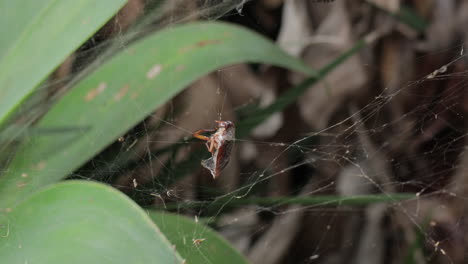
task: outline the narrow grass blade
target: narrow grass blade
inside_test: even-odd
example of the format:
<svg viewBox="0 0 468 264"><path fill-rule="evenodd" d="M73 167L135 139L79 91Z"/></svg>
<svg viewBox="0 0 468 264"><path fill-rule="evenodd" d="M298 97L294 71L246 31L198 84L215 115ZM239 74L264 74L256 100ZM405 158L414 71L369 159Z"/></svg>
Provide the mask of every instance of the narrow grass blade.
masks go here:
<svg viewBox="0 0 468 264"><path fill-rule="evenodd" d="M354 55L366 45L366 41L364 40L359 41L352 47L334 60L318 71L318 73L308 78L298 85L280 95L277 100L270 105L252 112L248 117L242 120L238 125L236 133L239 138L242 138L248 135L253 128L270 117L274 113L282 111L288 106L290 105L309 88L316 83L324 78L329 73L349 58Z"/></svg>
<svg viewBox="0 0 468 264"><path fill-rule="evenodd" d="M412 9L407 6L402 5L400 9L396 14L392 14L397 19L406 24L414 29L419 33L423 33L429 24L419 15Z"/></svg>
<svg viewBox="0 0 468 264"><path fill-rule="evenodd" d="M367 0L367 3L376 8L388 14L403 23L407 25L419 33L423 33L428 25L424 18L414 11L416 10L402 4L399 9L395 11L390 11L390 10L379 5L372 1Z"/></svg>
<svg viewBox="0 0 468 264"><path fill-rule="evenodd" d="M171 209L194 208L201 208L213 210L226 207L236 207L244 205L254 205L270 207L273 206L292 205L315 206L363 206L378 203L396 203L417 198L417 195L410 193L396 193L394 194L357 195L347 197L332 195L321 195L302 197L248 197L239 199L234 196L228 196L211 201L205 201L196 202L192 201L189 203L179 203L176 205L168 204L166 208Z"/></svg>

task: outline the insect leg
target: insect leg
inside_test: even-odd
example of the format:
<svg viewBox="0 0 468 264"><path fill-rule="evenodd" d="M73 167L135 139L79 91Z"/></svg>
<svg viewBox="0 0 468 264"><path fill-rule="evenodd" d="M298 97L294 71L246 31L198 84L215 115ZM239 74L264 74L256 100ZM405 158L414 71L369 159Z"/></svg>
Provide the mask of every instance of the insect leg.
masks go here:
<svg viewBox="0 0 468 264"><path fill-rule="evenodd" d="M205 133L214 132L217 130L213 129L201 129L203 130L199 130L192 134L193 137L203 140L208 141L210 141L210 137L208 137L200 134Z"/></svg>

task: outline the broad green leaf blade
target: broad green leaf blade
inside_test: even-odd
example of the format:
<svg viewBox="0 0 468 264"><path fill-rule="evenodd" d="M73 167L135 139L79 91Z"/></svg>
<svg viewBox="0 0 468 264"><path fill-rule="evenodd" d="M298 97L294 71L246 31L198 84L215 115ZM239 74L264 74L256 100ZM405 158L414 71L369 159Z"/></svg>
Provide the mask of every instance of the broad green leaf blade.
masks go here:
<svg viewBox="0 0 468 264"><path fill-rule="evenodd" d="M36 127L40 129L75 128L66 133L50 135L45 134L34 136L19 149L9 168L0 179L0 209L11 206L39 187L52 183L66 176L83 164L161 105L167 101L196 79L220 67L242 62L259 62L282 66L311 75L312 70L300 61L286 54L273 43L255 33L237 26L221 23L195 23L176 27L160 32L126 48L123 52L107 62L95 72L82 81L59 101L44 117Z"/></svg>
<svg viewBox="0 0 468 264"><path fill-rule="evenodd" d="M169 213L150 211L149 215L173 245L174 244L178 252L189 263L197 264L212 263L240 264L244 263L248 263L243 256L234 249L227 241L206 225L194 221L185 217Z"/></svg>
<svg viewBox="0 0 468 264"><path fill-rule="evenodd" d="M181 258L144 211L124 195L116 190L105 185L92 182L78 181L69 181L57 184L32 196L21 203L10 212L0 215L0 250L1 262L14 264L19 263L57 264L70 263L102 264L155 263L183 263Z"/></svg>
<svg viewBox="0 0 468 264"><path fill-rule="evenodd" d="M0 126L8 117L33 90L72 52L76 49L104 24L108 20L125 4L126 0L39 0L0 0L0 36Z"/></svg>

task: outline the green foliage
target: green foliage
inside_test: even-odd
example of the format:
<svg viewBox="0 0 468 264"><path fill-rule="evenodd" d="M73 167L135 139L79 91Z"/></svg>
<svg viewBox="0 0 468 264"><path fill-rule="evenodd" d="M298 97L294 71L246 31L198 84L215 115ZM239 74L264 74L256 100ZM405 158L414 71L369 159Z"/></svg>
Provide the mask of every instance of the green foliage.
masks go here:
<svg viewBox="0 0 468 264"><path fill-rule="evenodd" d="M149 215L167 237L171 243L175 245L180 255L185 259L190 260L190 263L227 263L238 264L247 263L243 256L239 254L236 250L231 247L227 241L210 228L185 217L169 213L150 211Z"/></svg>
<svg viewBox="0 0 468 264"><path fill-rule="evenodd" d="M88 0L44 0L38 1L14 0L0 0L0 9L3 13L0 17L0 30L1 36L0 45L0 127L4 124L5 120L17 109L26 98L53 70L63 62L66 57L83 43L107 21L125 4L126 0L104 0L100 1Z"/></svg>
<svg viewBox="0 0 468 264"><path fill-rule="evenodd" d="M427 21L422 17L412 8L405 5L401 5L399 9L395 11L390 11L390 10L379 5L372 1L367 0L367 3L376 8L386 13L402 23L407 25L419 33L423 33L428 26Z"/></svg>
<svg viewBox="0 0 468 264"><path fill-rule="evenodd" d="M299 61L287 55L269 41L254 33L232 25L217 23L200 23L175 27L147 37L128 47L87 76L55 103L37 124L26 130L31 131L60 131L60 133L35 133L26 135L21 131L14 131L17 126L6 126L4 122L11 118L34 90L65 58L89 37L123 5L124 1L102 1L97 4L93 1L51 1L39 4L31 1L1 1L0 8L18 16L7 15L1 18L2 25L9 25L12 31L2 32L6 38L0 44L0 120L7 131L1 134L4 140L16 135L23 141L0 179L0 231L2 235L0 246L1 260L10 263L23 263L30 260L36 263L117 263L180 263L182 260L140 208L112 188L93 183L73 182L53 184L67 176L132 127L195 80L218 68L236 63L253 62L273 64L308 74L313 72ZM218 241L216 252L230 254L234 260L245 260L218 237L207 231L211 241ZM164 225L164 232L169 236L177 236L173 229L182 227ZM191 225L190 220L182 220L185 228L207 228L200 225ZM194 255L189 263L206 263ZM215 258L220 257L215 252L207 252ZM186 251L181 250L187 258L192 258Z"/></svg>
<svg viewBox="0 0 468 264"><path fill-rule="evenodd" d="M238 137L246 137L250 132L254 128L273 114L277 112L280 112L297 100L310 87L324 78L329 73L344 62L350 57L354 55L366 45L366 41L362 40L356 43L355 45L318 71L298 85L287 91L279 96L278 99L268 106L264 108L258 108L251 110L248 117L242 120L237 133Z"/></svg>
<svg viewBox="0 0 468 264"><path fill-rule="evenodd" d="M192 202L185 204L178 203L177 205L170 204L165 207L171 209L184 208L210 208L210 210L219 210L221 208L237 207L243 205L256 205L269 207L273 206L292 205L315 206L364 206L377 203L392 203L414 199L416 198L415 194L407 193L399 193L397 194L382 194L360 195L348 196L326 195L321 195L297 197L249 197L238 199L236 195L232 195L208 202Z"/></svg>
<svg viewBox="0 0 468 264"><path fill-rule="evenodd" d="M114 264L143 263L172 263L182 263L182 260L156 226L142 209L119 191L105 185L91 182L77 181L67 181L52 186L31 196L0 218L2 226L0 245L0 255L3 263L110 263Z"/></svg>
<svg viewBox="0 0 468 264"><path fill-rule="evenodd" d="M321 80L329 73L349 58L354 55L360 50L368 44L365 40L359 40L356 44L332 61L317 71L311 72L310 77L306 78L304 81L280 95L275 101L266 107L262 108L256 105L250 105L239 109L238 113L241 117L236 129L236 138L241 139L246 138L255 127L275 113L280 112L297 100L307 89ZM173 177L169 180L174 181L192 171L194 167L199 165L199 161L196 160L195 157L201 157L207 151L201 150L193 151L191 155L184 160L178 163L172 171ZM177 150L182 145L178 144L175 144L161 151L170 151ZM307 141L307 138L302 141Z"/></svg>
<svg viewBox="0 0 468 264"><path fill-rule="evenodd" d="M274 64L310 74L310 69L297 60L287 55L271 42L254 33L233 25L218 23L196 23L175 27L158 33L129 46L79 83L53 106L39 122L35 128L47 130L61 128L74 128L65 133L55 134L42 134L29 139L20 149L10 165L9 170L0 180L0 207L7 207L19 201L32 191L57 181L67 176L128 130L147 116L159 106L166 102L196 79L222 66L243 62L260 62ZM20 175L34 175L34 177L24 177Z"/></svg>
<svg viewBox="0 0 468 264"><path fill-rule="evenodd" d="M293 102L310 86L363 46L361 42L354 48L320 71L315 72L296 59L286 54L273 43L255 33L237 26L221 23L196 23L178 26L150 35L127 47L80 81L53 105L35 125L26 129L35 133L25 135L23 128L6 124L29 97L59 64L83 43L119 10L126 1L101 1L79 0L14 1L0 0L0 10L9 10L0 16L2 39L0 43L0 125L4 130L0 135L1 140L17 137L22 141L0 178L0 254L4 263L182 263L182 256L190 263L223 262L242 263L246 261L222 239L205 226L175 215L151 213L151 217L171 242L177 246L175 251L144 211L115 189L97 183L77 182L56 183L77 169L191 83L206 74L224 66L248 62L272 64L300 72L312 77L280 97L277 102L264 109L257 109L256 114L240 123L245 137L254 126ZM244 203L257 203L266 205L287 203L306 204L315 201L304 201L299 198L281 198L284 200L253 200L249 197ZM340 203L352 202L343 198L323 197L322 204L341 199ZM365 198L360 203L394 201L399 197L388 200ZM205 239L197 248L191 239ZM38 133L41 131L54 131L59 133ZM194 237L183 237L187 233Z"/></svg>

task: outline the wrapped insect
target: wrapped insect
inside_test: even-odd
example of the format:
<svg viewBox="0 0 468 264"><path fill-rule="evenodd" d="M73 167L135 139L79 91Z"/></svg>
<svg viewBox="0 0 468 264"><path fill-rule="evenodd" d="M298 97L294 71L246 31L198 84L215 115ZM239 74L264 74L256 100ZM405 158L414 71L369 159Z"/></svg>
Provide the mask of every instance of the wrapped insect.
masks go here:
<svg viewBox="0 0 468 264"><path fill-rule="evenodd" d="M197 131L192 135L196 138L206 141L206 146L208 150L212 155L210 158L202 161L201 165L210 171L214 179L218 178L222 170L226 167L229 162L231 152L234 144L235 134L235 126L233 122L229 121L214 121L217 123L217 127L214 129L205 129ZM214 133L209 136L202 135L202 133Z"/></svg>

